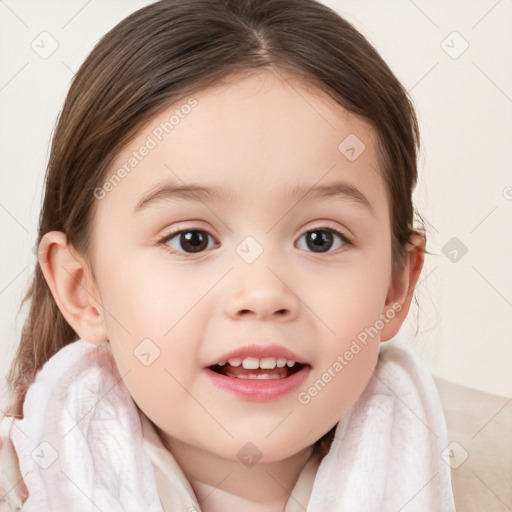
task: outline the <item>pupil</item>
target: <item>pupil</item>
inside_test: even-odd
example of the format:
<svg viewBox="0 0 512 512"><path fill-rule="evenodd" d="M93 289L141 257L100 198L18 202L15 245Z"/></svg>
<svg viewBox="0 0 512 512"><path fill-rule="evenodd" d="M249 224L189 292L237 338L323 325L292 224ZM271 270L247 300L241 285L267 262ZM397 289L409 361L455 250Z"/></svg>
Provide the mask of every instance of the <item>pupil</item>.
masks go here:
<svg viewBox="0 0 512 512"><path fill-rule="evenodd" d="M332 244L333 234L327 231L318 230L316 231L312 231L307 238L307 244L310 249L315 252L322 252L321 248L328 249L331 244ZM326 242L328 247L323 247Z"/></svg>
<svg viewBox="0 0 512 512"><path fill-rule="evenodd" d="M184 250L191 250L188 252L199 252L205 249L207 244L207 237L203 236L203 233L199 231L187 231L189 232L182 233L180 243Z"/></svg>

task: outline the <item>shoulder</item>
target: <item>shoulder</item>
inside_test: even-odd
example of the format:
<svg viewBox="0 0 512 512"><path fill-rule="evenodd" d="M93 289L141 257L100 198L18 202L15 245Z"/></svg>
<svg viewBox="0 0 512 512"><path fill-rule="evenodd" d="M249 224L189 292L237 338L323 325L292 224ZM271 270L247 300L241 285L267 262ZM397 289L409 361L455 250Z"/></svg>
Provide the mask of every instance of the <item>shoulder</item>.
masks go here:
<svg viewBox="0 0 512 512"><path fill-rule="evenodd" d="M448 453L451 469L452 485L457 512L469 512L485 510L512 510L512 487L510 483L512 470L512 399L470 388L433 376L445 414L448 434Z"/></svg>
<svg viewBox="0 0 512 512"><path fill-rule="evenodd" d="M18 458L13 444L10 439L10 430L12 427L12 419L6 415L0 418L0 512L21 509L23 502L28 498L28 491L21 474Z"/></svg>

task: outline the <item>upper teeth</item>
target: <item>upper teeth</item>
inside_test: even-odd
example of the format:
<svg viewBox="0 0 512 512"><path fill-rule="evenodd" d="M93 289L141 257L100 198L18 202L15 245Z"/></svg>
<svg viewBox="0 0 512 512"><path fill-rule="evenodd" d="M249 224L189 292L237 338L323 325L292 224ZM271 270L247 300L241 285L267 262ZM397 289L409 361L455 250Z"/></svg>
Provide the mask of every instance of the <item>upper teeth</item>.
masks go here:
<svg viewBox="0 0 512 512"><path fill-rule="evenodd" d="M295 365L295 361L284 358L274 358L276 357L259 358L247 357L243 359L237 358L229 359L227 362L232 366L237 367L241 365L246 369L272 369L276 367L283 368L286 364L289 368ZM227 361L222 361L217 364L220 366L224 366Z"/></svg>

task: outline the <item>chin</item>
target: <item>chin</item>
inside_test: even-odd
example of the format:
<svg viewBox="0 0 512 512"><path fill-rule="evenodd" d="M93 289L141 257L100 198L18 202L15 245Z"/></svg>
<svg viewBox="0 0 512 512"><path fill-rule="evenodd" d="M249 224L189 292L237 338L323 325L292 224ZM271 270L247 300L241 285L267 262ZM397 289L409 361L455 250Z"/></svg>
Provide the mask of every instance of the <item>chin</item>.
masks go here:
<svg viewBox="0 0 512 512"><path fill-rule="evenodd" d="M256 439L250 440L252 436L243 436L249 441L239 442L230 443L230 448L219 455L225 456L226 453L234 454L229 459L238 460L249 467L256 463L273 463L285 460L297 455L311 447L314 441L308 444L299 444L290 441L291 437L289 437L285 446L282 437L271 441L268 439Z"/></svg>

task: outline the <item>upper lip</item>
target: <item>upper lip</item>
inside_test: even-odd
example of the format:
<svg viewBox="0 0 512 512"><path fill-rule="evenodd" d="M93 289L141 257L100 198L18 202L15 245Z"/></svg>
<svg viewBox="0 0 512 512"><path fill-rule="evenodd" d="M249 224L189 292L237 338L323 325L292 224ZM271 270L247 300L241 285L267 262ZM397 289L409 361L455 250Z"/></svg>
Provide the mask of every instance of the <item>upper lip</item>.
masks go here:
<svg viewBox="0 0 512 512"><path fill-rule="evenodd" d="M249 344L228 352L206 365L207 367L212 366L220 362L236 358L243 359L247 357L262 358L269 357L280 358L285 358L288 360L292 360L301 364L309 364L288 348L277 344L257 345L259 344Z"/></svg>

